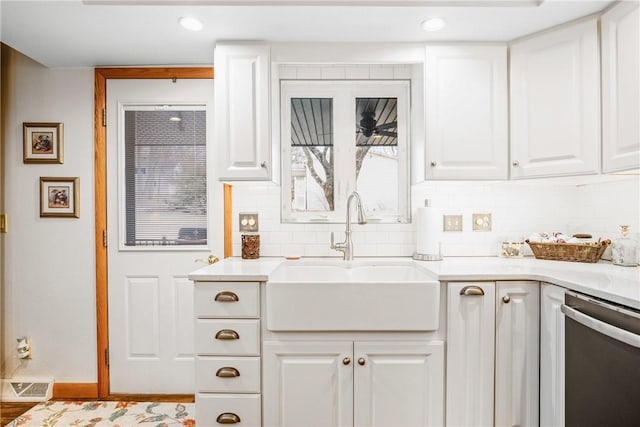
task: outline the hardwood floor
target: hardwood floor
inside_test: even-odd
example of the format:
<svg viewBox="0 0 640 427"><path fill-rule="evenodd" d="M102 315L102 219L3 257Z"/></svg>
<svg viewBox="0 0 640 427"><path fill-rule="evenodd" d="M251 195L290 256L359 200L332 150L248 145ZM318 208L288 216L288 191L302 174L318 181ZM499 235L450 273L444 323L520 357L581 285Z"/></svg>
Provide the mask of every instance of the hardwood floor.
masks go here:
<svg viewBox="0 0 640 427"><path fill-rule="evenodd" d="M32 403L28 402L0 402L0 426L4 426L10 422L36 405L37 405L37 402Z"/></svg>

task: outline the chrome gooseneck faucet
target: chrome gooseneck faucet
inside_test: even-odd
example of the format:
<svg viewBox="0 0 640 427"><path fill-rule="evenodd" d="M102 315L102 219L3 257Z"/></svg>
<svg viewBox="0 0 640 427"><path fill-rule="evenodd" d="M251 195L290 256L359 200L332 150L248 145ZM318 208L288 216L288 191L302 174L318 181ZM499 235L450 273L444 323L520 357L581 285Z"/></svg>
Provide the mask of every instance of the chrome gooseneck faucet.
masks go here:
<svg viewBox="0 0 640 427"><path fill-rule="evenodd" d="M338 251L343 252L343 260L353 260L353 244L351 236L352 233L351 228L351 212L350 208L352 199L356 199L356 207L359 224L366 224L367 222L361 200L360 195L355 191L349 195L347 202L346 224L345 237L345 242L335 243L334 232L331 233L331 244L330 248Z"/></svg>

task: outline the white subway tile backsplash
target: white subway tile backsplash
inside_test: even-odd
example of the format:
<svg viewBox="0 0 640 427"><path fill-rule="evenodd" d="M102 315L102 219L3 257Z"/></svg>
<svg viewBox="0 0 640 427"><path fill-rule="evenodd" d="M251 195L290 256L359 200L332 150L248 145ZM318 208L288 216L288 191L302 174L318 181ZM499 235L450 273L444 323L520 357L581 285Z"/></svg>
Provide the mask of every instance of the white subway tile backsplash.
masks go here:
<svg viewBox="0 0 640 427"><path fill-rule="evenodd" d="M431 201L431 205L442 213L463 215L463 232L441 233L442 253L446 256L496 256L500 241L507 239L527 238L534 231L588 232L597 237L612 238L617 236L619 224L630 224L633 236L640 237L640 177L623 180L583 185L556 185L555 181L535 182L508 181L504 182L440 181L425 182L412 187L411 196L413 215L428 197ZM320 257L342 257L341 253L329 249L330 232L335 231L338 242L344 239L344 224L282 224L280 218L280 189L275 183L243 182L233 186L233 249L236 256L240 256L240 235L238 231L237 214L242 211L258 212L260 217L261 256L273 256L298 255ZM372 222L365 225L353 224L353 239L355 246L355 256L411 256L415 250L416 238L416 224L385 224ZM470 215L475 212L492 212L492 232L472 232ZM369 71L370 67L353 67L359 69Z"/></svg>

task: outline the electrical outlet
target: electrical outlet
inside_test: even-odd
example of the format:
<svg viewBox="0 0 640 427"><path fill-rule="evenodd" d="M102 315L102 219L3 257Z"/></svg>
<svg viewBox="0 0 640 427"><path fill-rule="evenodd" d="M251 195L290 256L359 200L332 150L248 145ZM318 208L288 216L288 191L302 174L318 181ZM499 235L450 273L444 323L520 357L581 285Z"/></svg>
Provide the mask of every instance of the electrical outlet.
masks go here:
<svg viewBox="0 0 640 427"><path fill-rule="evenodd" d="M473 213L472 216L472 227L473 231L492 231L492 222L491 213Z"/></svg>
<svg viewBox="0 0 640 427"><path fill-rule="evenodd" d="M239 213L239 232L258 232L258 213Z"/></svg>
<svg viewBox="0 0 640 427"><path fill-rule="evenodd" d="M462 215L443 215L443 231L448 232L459 232L463 230L462 223Z"/></svg>

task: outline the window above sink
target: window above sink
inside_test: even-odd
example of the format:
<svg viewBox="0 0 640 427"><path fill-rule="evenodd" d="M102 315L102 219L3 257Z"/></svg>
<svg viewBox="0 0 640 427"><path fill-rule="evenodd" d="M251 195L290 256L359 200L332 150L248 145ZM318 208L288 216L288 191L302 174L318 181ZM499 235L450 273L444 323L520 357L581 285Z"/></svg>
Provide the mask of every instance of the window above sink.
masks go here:
<svg viewBox="0 0 640 427"><path fill-rule="evenodd" d="M282 218L283 222L344 222L346 210L346 196L356 190L361 194L367 216L371 222L406 223L410 218L409 195L409 96L410 84L408 80L329 81L325 80L281 80Z"/></svg>

